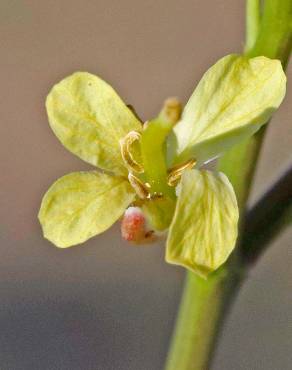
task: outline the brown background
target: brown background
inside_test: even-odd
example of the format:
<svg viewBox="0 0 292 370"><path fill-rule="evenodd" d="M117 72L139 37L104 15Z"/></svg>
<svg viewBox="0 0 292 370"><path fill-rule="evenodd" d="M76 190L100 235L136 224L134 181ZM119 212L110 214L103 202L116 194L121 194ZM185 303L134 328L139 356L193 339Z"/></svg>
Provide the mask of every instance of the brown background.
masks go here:
<svg viewBox="0 0 292 370"><path fill-rule="evenodd" d="M223 55L241 50L244 37L244 1L209 1L203 0L173 1L149 1L62 0L58 1L22 0L0 0L1 66L1 129L0 286L0 370L96 370L154 370L162 368L183 278L183 269L166 265L163 261L163 244L142 248L130 247L121 241L118 226L82 246L63 251L55 248L42 238L36 216L42 195L55 179L67 172L90 168L61 146L49 128L44 107L45 96L52 85L63 77L76 70L83 70L98 74L113 85L124 99L135 106L140 115L145 119L155 115L165 97L176 95L185 102L205 69ZM264 370L288 369L291 365L292 302L291 297L291 231L286 231L273 245L254 270L238 298L223 336L213 369ZM253 195L253 200L265 189L291 161L291 89L271 125L262 156Z"/></svg>

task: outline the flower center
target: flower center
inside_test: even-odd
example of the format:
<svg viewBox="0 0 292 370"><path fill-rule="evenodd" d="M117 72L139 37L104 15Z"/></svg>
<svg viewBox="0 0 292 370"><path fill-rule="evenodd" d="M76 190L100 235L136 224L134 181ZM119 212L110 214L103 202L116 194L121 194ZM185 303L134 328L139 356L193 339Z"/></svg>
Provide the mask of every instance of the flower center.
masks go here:
<svg viewBox="0 0 292 370"><path fill-rule="evenodd" d="M177 186L184 170L193 168L196 164L196 160L192 159L184 163L175 166L162 172L161 175L165 174L165 181L161 176L162 180L160 182L154 181L147 181L147 174L144 169L141 151L141 141L142 135L136 131L130 131L124 138L120 140L121 154L125 164L129 171L128 180L136 192L139 198L143 200L156 198L165 195L169 195L169 191L165 193L162 188L161 183L165 182L164 188L168 190L165 186L172 187ZM155 168L155 159L153 159L153 165ZM162 189L158 189L160 185Z"/></svg>

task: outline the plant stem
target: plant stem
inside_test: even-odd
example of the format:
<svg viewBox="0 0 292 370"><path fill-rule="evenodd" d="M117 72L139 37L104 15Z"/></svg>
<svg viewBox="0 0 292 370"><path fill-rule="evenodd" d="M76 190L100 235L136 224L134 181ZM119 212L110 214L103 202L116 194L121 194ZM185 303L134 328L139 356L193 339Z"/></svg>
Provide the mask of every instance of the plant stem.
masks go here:
<svg viewBox="0 0 292 370"><path fill-rule="evenodd" d="M228 176L234 187L241 213L241 225L238 245L232 257L219 271L205 281L188 271L180 309L166 365L166 370L208 370L210 365L212 354L224 319L229 306L238 290L244 275L244 271L247 267L243 262L239 247L241 241L244 237L241 230L245 230L244 219L246 201L248 197L265 132L264 128L251 138L234 147L219 160L218 168ZM247 8L247 17L252 17L247 22L247 55L253 57L259 55L280 59L285 68L289 57L292 42L291 31L292 0L265 0L260 24L258 20L260 12L258 8L259 1L249 1Z"/></svg>
<svg viewBox="0 0 292 370"><path fill-rule="evenodd" d="M292 222L292 167L290 167L281 177L247 213L243 231L243 235L240 246L243 260L248 265L254 263L264 251L267 247L270 241L283 229Z"/></svg>
<svg viewBox="0 0 292 370"><path fill-rule="evenodd" d="M258 35L260 20L260 0L247 0L246 5L246 41L245 52L247 52L251 50L255 43Z"/></svg>
<svg viewBox="0 0 292 370"><path fill-rule="evenodd" d="M249 56L263 55L272 58L279 58L282 62L283 66L286 66L291 52L292 34L292 29L291 25L292 17L292 0L265 0L264 4L264 8L257 39L252 49L248 53Z"/></svg>
<svg viewBox="0 0 292 370"><path fill-rule="evenodd" d="M239 285L242 277L233 269L233 279L231 279L229 274L224 267L218 271L215 275L208 279L208 283L190 272L187 273L185 285L179 313L177 320L175 332L175 336L173 337L172 348L167 359L166 370L204 369L208 369L213 349L213 342L221 322L232 297L234 297L233 292Z"/></svg>

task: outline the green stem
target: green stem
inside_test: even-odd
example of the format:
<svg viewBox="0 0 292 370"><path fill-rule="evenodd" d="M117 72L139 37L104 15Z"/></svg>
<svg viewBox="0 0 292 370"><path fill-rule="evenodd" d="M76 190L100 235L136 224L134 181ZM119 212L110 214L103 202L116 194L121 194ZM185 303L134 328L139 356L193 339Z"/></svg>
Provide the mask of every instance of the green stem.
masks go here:
<svg viewBox="0 0 292 370"><path fill-rule="evenodd" d="M230 279L230 274L224 268L208 279L208 283L190 272L187 273L183 296L182 298L174 336L172 344L172 349L169 353L166 364L166 370L191 370L208 369L210 362L213 349L213 341L216 335L220 323L233 295L234 290L239 286L242 277L233 269L233 279Z"/></svg>
<svg viewBox="0 0 292 370"><path fill-rule="evenodd" d="M240 245L241 252L245 263L248 265L255 262L265 250L270 242L272 240L286 227L292 222L292 167L289 168L280 178L247 213L244 226L242 239Z"/></svg>
<svg viewBox="0 0 292 370"><path fill-rule="evenodd" d="M258 33L258 37L252 49L248 53L249 56L265 55L270 58L276 58L281 60L283 65L286 66L291 52L292 34L292 0L265 0L263 14L261 20L260 29Z"/></svg>
<svg viewBox="0 0 292 370"><path fill-rule="evenodd" d="M204 370L208 369L221 326L227 310L238 289L246 267L242 260L239 248L237 247L232 257L220 271L207 280L203 280L188 271L187 278L177 322L166 364L166 370ZM272 58L279 58L285 68L291 49L291 22L292 0L266 0L263 7L260 28L257 29L259 11L256 6L256 2L251 1L247 9L247 16L252 18L247 22L247 26L252 28L247 31L247 45L248 56L263 55ZM233 148L221 158L217 167L228 176L232 183L236 192L241 213L241 230L244 230L244 214L246 201L248 197L265 131L265 128L250 139ZM239 235L239 243L242 238L242 234Z"/></svg>
<svg viewBox="0 0 292 370"><path fill-rule="evenodd" d="M245 52L247 52L252 49L256 41L258 35L260 22L260 0L247 0L246 5L246 41Z"/></svg>

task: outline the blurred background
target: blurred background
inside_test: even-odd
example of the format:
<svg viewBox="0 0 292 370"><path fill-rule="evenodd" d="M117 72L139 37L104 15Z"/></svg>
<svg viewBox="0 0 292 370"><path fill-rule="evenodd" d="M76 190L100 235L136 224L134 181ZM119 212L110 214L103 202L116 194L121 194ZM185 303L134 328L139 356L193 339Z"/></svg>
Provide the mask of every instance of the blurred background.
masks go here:
<svg viewBox="0 0 292 370"><path fill-rule="evenodd" d="M155 115L166 97L177 96L185 103L205 70L219 58L229 53L241 51L244 40L244 13L245 1L167 0L136 1L132 0L66 0L52 1L22 0L0 0L1 65L1 113L0 136L1 140L0 277L0 369L6 370L162 370L179 300L184 276L184 269L164 264L164 243L143 247L131 247L120 239L119 225L82 246L60 251L43 238L36 218L42 196L54 180L69 172L91 168L63 148L49 128L44 105L45 98L52 85L73 71L82 70L97 74L114 86L126 103L131 103L144 120ZM287 230L272 246L253 270L237 299L223 333L212 370L274 370L291 368L292 311L291 286L292 276L291 231ZM262 154L251 201L255 200L291 162L292 131L291 88L279 112L274 116Z"/></svg>

